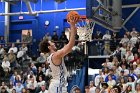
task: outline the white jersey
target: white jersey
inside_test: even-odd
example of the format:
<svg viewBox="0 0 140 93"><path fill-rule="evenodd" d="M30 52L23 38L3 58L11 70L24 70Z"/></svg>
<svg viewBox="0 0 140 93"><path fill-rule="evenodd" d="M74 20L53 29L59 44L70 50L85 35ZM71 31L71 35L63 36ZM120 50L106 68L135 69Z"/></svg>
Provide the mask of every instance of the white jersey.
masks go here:
<svg viewBox="0 0 140 93"><path fill-rule="evenodd" d="M61 91L63 91L63 89L62 88L67 86L67 70L64 62L62 58L62 63L59 65L58 66L53 63L52 60L53 53L47 58L47 62L51 65L49 65L50 72L51 70L52 79L50 83L49 89L50 93L53 91L55 93L55 91L58 91L56 93L66 93ZM55 89L56 88L58 89ZM60 88L62 89L59 89Z"/></svg>

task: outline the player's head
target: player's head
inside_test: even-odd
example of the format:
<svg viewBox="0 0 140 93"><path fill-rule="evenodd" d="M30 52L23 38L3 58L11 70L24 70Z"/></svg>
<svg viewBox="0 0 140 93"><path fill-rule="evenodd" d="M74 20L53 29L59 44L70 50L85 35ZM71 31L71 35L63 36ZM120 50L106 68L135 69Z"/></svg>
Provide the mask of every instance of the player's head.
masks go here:
<svg viewBox="0 0 140 93"><path fill-rule="evenodd" d="M44 53L48 53L52 50L55 51L57 49L55 45L55 43L52 43L54 42L47 40L49 39L46 39L41 42L39 47L41 52Z"/></svg>

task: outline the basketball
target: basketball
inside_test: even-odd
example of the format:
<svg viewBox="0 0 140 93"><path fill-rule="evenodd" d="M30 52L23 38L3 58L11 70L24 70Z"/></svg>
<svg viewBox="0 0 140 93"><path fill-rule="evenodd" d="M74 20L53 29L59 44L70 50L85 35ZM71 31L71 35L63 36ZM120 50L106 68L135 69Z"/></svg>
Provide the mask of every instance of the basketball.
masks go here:
<svg viewBox="0 0 140 93"><path fill-rule="evenodd" d="M80 17L80 16L77 11L71 11L67 14L67 18L68 22L72 19L74 18L72 17L76 17L78 19L77 22L79 21Z"/></svg>

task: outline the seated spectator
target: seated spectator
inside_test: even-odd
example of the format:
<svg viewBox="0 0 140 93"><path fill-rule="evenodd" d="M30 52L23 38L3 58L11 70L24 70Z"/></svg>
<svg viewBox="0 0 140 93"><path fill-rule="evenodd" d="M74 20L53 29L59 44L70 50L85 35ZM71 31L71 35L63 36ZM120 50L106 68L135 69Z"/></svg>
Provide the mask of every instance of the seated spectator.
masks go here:
<svg viewBox="0 0 140 93"><path fill-rule="evenodd" d="M54 41L58 41L58 36L56 31L53 32L52 40Z"/></svg>
<svg viewBox="0 0 140 93"><path fill-rule="evenodd" d="M99 87L101 90L102 86L102 83L105 82L103 77L100 77L99 80L98 86L95 87Z"/></svg>
<svg viewBox="0 0 140 93"><path fill-rule="evenodd" d="M22 44L22 46L19 50L17 54L17 58L25 57L23 58L25 59L26 54L28 50L27 46L24 44Z"/></svg>
<svg viewBox="0 0 140 93"><path fill-rule="evenodd" d="M135 34L136 34L137 37L138 31L136 31L136 28L132 28L132 30L130 34L132 37L134 33Z"/></svg>
<svg viewBox="0 0 140 93"><path fill-rule="evenodd" d="M10 81L8 92L11 93L12 93L12 90L16 88L15 87L12 81Z"/></svg>
<svg viewBox="0 0 140 93"><path fill-rule="evenodd" d="M0 93L8 93L8 92L5 87L2 87Z"/></svg>
<svg viewBox="0 0 140 93"><path fill-rule="evenodd" d="M126 43L122 44L122 47L120 48L121 56L122 59L124 57L126 53L126 50L127 44Z"/></svg>
<svg viewBox="0 0 140 93"><path fill-rule="evenodd" d="M16 90L17 89L13 89L11 93L17 93Z"/></svg>
<svg viewBox="0 0 140 93"><path fill-rule="evenodd" d="M92 81L90 81L90 86L89 93L95 93L95 91L96 87L94 86L94 82Z"/></svg>
<svg viewBox="0 0 140 93"><path fill-rule="evenodd" d="M109 75L108 78L108 82L106 83L110 86L108 87L111 88L116 84L116 81L112 79L112 75Z"/></svg>
<svg viewBox="0 0 140 93"><path fill-rule="evenodd" d="M33 77L36 82L36 77L32 71L31 70L27 76L27 80L30 81Z"/></svg>
<svg viewBox="0 0 140 93"><path fill-rule="evenodd" d="M121 39L120 44L122 44L127 43L125 44L129 43L129 37L128 39L127 35L123 35L125 36Z"/></svg>
<svg viewBox="0 0 140 93"><path fill-rule="evenodd" d="M18 77L20 81L21 79L21 77L17 72L16 70L13 75L12 73L12 76L10 77L10 81L14 83L15 82L15 78Z"/></svg>
<svg viewBox="0 0 140 93"><path fill-rule="evenodd" d="M64 42L68 42L67 36L66 36L65 32L62 32L62 33L59 40Z"/></svg>
<svg viewBox="0 0 140 93"><path fill-rule="evenodd" d="M75 93L81 93L80 87L79 89L78 86L75 90L74 89Z"/></svg>
<svg viewBox="0 0 140 93"><path fill-rule="evenodd" d="M10 53L12 49L13 53L17 53L18 49L17 46L16 48L14 43L12 43L12 47L9 49L8 53Z"/></svg>
<svg viewBox="0 0 140 93"><path fill-rule="evenodd" d="M51 37L49 32L42 38L45 39L51 40L52 37Z"/></svg>
<svg viewBox="0 0 140 93"><path fill-rule="evenodd" d="M134 57L133 54L129 49L125 56L126 58L126 60L129 64L133 59L134 61Z"/></svg>
<svg viewBox="0 0 140 93"><path fill-rule="evenodd" d="M134 55L134 60L130 61L131 62L136 62L139 58L138 54L136 52Z"/></svg>
<svg viewBox="0 0 140 93"><path fill-rule="evenodd" d="M105 78L105 82L108 82L110 78L109 77L111 76L113 80L116 80L116 75L115 77L113 69L110 69L107 77Z"/></svg>
<svg viewBox="0 0 140 93"><path fill-rule="evenodd" d="M90 93L89 90L90 89L89 86L86 86L85 89L85 93Z"/></svg>
<svg viewBox="0 0 140 93"><path fill-rule="evenodd" d="M15 77L14 86L16 86L18 82L21 82L21 79L18 75Z"/></svg>
<svg viewBox="0 0 140 93"><path fill-rule="evenodd" d="M40 53L40 55L37 59L37 62L41 63L45 63L46 62L46 58L44 54L45 53Z"/></svg>
<svg viewBox="0 0 140 93"><path fill-rule="evenodd" d="M34 63L33 64L32 62L30 67L32 71L36 76L37 73L37 69Z"/></svg>
<svg viewBox="0 0 140 93"><path fill-rule="evenodd" d="M109 31L106 31L105 36L104 34L102 39L105 40L110 40L111 39L111 35L110 35Z"/></svg>
<svg viewBox="0 0 140 93"><path fill-rule="evenodd" d="M127 86L126 85L126 79L127 81L126 77L121 77L120 80L120 84L122 85L122 89L124 92Z"/></svg>
<svg viewBox="0 0 140 93"><path fill-rule="evenodd" d="M37 85L37 81L34 80L34 78L31 78L31 79L27 85L27 89L29 89L31 93L35 93Z"/></svg>
<svg viewBox="0 0 140 93"><path fill-rule="evenodd" d="M101 32L102 31L97 30L96 31L95 36L93 33L92 39L102 39L103 35Z"/></svg>
<svg viewBox="0 0 140 93"><path fill-rule="evenodd" d="M1 56L4 52L4 49L2 45L0 45L0 54Z"/></svg>
<svg viewBox="0 0 140 93"><path fill-rule="evenodd" d="M13 51L14 50L10 50L10 55L9 53L8 57L10 64L11 67L15 67L16 65L16 57Z"/></svg>
<svg viewBox="0 0 140 93"><path fill-rule="evenodd" d="M104 81L105 77L102 72L102 70L99 70L99 76L98 74L95 78L95 86L98 86L100 81L100 77L104 77L103 78Z"/></svg>
<svg viewBox="0 0 140 93"><path fill-rule="evenodd" d="M133 76L129 76L128 78L128 82L126 84L128 92L129 90L130 89L132 93L134 93L135 89L135 86L136 82L134 82L135 80Z"/></svg>
<svg viewBox="0 0 140 93"><path fill-rule="evenodd" d="M46 86L44 85L41 86L41 91L38 93L48 93L48 90L46 90Z"/></svg>
<svg viewBox="0 0 140 93"><path fill-rule="evenodd" d="M27 90L24 88L22 88L22 92L20 93L27 93Z"/></svg>
<svg viewBox="0 0 140 93"><path fill-rule="evenodd" d="M140 73L140 68L138 67L136 62L134 62L133 65L134 74L136 74L138 76Z"/></svg>
<svg viewBox="0 0 140 93"><path fill-rule="evenodd" d="M137 83L136 86L135 91L136 89L135 93L140 93L140 83Z"/></svg>
<svg viewBox="0 0 140 93"><path fill-rule="evenodd" d="M39 88L40 87L43 85L46 85L46 83L42 78L42 76L39 76L39 80L37 84Z"/></svg>
<svg viewBox="0 0 140 93"><path fill-rule="evenodd" d="M2 66L4 70L4 71L9 72L10 70L10 63L7 58L6 56L3 60L2 65Z"/></svg>
<svg viewBox="0 0 140 93"><path fill-rule="evenodd" d="M5 82L2 82L1 87L0 85L0 89L1 91L3 87L5 90L8 90L8 88L5 84Z"/></svg>
<svg viewBox="0 0 140 93"><path fill-rule="evenodd" d="M126 31L125 34L128 38L129 40L131 37L130 31Z"/></svg>
<svg viewBox="0 0 140 93"><path fill-rule="evenodd" d="M100 89L101 88L97 87L96 86L95 93L100 93Z"/></svg>
<svg viewBox="0 0 140 93"><path fill-rule="evenodd" d="M40 67L38 67L37 76L36 80L37 80L38 83L39 81L39 76L42 76L43 80L44 80L45 75L44 74L42 71L42 68Z"/></svg>
<svg viewBox="0 0 140 93"><path fill-rule="evenodd" d="M25 87L21 84L20 80L16 85L16 89L15 87L16 91L16 93L22 93L22 88L23 88Z"/></svg>
<svg viewBox="0 0 140 93"><path fill-rule="evenodd" d="M129 74L129 70L126 68L126 64L121 64L121 70L125 71L124 72L124 76L127 76Z"/></svg>
<svg viewBox="0 0 140 93"><path fill-rule="evenodd" d="M109 93L109 90L108 85L105 81L104 83L103 81L102 86L100 93Z"/></svg>

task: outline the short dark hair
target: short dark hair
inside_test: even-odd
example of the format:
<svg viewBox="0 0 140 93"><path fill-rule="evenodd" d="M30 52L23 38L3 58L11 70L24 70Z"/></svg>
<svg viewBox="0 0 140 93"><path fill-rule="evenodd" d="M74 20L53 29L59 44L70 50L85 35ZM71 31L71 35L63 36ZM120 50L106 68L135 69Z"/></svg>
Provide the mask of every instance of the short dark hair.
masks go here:
<svg viewBox="0 0 140 93"><path fill-rule="evenodd" d="M81 92L80 88L77 87L76 89L75 87L75 91L80 91Z"/></svg>
<svg viewBox="0 0 140 93"><path fill-rule="evenodd" d="M48 39L44 39L44 40L40 42L39 47L40 52L44 53L48 53L49 52L49 48L47 47L51 44L48 43Z"/></svg>

